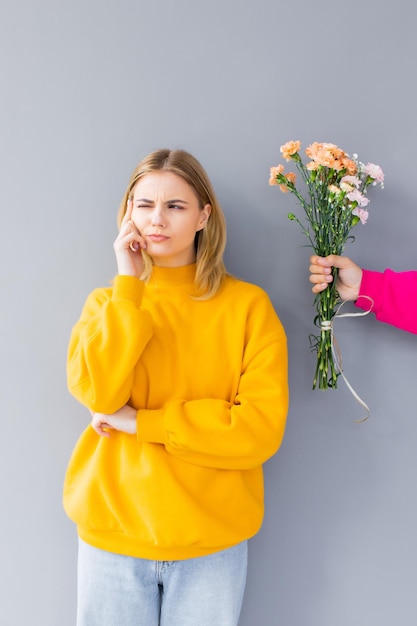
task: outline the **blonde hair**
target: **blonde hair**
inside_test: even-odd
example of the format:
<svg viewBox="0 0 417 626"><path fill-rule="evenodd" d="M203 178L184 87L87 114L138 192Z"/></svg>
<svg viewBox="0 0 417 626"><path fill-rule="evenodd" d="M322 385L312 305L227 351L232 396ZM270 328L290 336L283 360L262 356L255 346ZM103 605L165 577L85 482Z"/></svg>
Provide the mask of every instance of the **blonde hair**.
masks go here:
<svg viewBox="0 0 417 626"><path fill-rule="evenodd" d="M126 211L128 201L132 196L134 187L141 178L152 172L162 170L174 173L184 179L196 192L201 210L207 204L211 204L211 212L208 220L204 228L196 233L195 243L196 251L196 269L195 282L196 296L200 299L208 299L212 297L219 291L226 273L223 259L223 255L226 243L226 224L223 212L219 204L208 176L204 169L197 159L184 150L178 150L160 149L153 152L144 158L137 166L132 174L119 208L117 219L119 229ZM142 251L144 262L144 270L140 278L146 282L151 278L153 263L149 255Z"/></svg>

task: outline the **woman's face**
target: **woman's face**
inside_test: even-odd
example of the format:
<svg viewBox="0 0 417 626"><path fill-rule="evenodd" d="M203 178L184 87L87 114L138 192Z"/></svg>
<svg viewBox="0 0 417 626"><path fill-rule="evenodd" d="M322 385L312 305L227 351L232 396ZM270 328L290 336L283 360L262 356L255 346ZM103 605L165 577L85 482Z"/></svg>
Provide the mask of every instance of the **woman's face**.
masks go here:
<svg viewBox="0 0 417 626"><path fill-rule="evenodd" d="M201 210L195 190L181 177L171 172L160 170L148 174L141 178L133 189L133 201L132 220L145 240L147 245L146 251L152 258L156 266L175 267L195 263L195 251L194 242L196 233L203 228L210 214L211 207L208 203Z"/></svg>

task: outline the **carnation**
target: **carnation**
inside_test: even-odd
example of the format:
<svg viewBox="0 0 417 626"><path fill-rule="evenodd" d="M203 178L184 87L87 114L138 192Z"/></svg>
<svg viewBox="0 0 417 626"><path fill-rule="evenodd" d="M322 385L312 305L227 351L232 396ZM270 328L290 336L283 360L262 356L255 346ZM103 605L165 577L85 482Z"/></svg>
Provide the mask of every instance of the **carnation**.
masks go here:
<svg viewBox="0 0 417 626"><path fill-rule="evenodd" d="M376 165L372 163L369 163L364 166L363 170L366 175L371 177L372 178L378 183L382 184L384 181L384 173L380 166Z"/></svg>
<svg viewBox="0 0 417 626"><path fill-rule="evenodd" d="M342 177L341 182L341 187L343 183L346 183L350 186L354 186L352 187L360 188L359 187L361 183L360 179L356 176L348 175Z"/></svg>
<svg viewBox="0 0 417 626"><path fill-rule="evenodd" d="M359 207L355 207L352 211L352 214L357 216L359 217L362 224L366 223L368 219L369 213L368 211Z"/></svg>
<svg viewBox="0 0 417 626"><path fill-rule="evenodd" d="M367 206L370 200L357 189L354 189L354 190L348 193L347 196L350 201L355 202L361 207Z"/></svg>
<svg viewBox="0 0 417 626"><path fill-rule="evenodd" d="M280 147L280 150L284 158L288 161L299 151L301 145L301 141L290 141Z"/></svg>

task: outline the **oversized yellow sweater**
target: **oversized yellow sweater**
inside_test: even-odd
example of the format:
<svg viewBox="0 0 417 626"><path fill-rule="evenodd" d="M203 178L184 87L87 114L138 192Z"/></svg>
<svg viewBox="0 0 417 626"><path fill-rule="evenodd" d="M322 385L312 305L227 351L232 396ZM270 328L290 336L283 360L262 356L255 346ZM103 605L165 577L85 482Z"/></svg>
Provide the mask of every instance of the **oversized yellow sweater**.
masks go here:
<svg viewBox="0 0 417 626"><path fill-rule="evenodd" d="M89 425L82 434L71 457L64 485L64 508L77 525L79 536L90 545L112 552L156 560L176 560L205 555L231 546L254 535L261 526L263 515L263 463L277 451L283 438L288 402L286 336L267 294L259 287L228 276L219 294L205 302L191 299L196 265L177 268L154 267L151 281L146 285L135 277L117 276L112 287L94 290L88 297L80 319L73 329L68 352L68 383L71 393L90 410L103 413L113 413L127 403L137 410L137 436L111 431L110 438L100 437Z"/></svg>

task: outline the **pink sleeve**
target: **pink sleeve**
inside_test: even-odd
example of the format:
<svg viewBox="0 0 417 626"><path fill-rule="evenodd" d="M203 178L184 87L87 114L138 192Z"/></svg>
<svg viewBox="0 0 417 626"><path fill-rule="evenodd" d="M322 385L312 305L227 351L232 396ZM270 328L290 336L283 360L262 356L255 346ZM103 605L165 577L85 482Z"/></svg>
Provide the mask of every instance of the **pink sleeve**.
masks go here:
<svg viewBox="0 0 417 626"><path fill-rule="evenodd" d="M377 319L406 331L417 334L417 271L395 272L387 268L383 273L363 270L363 273L359 296L356 302L357 306L365 310L371 307ZM366 297L372 298L373 304Z"/></svg>

